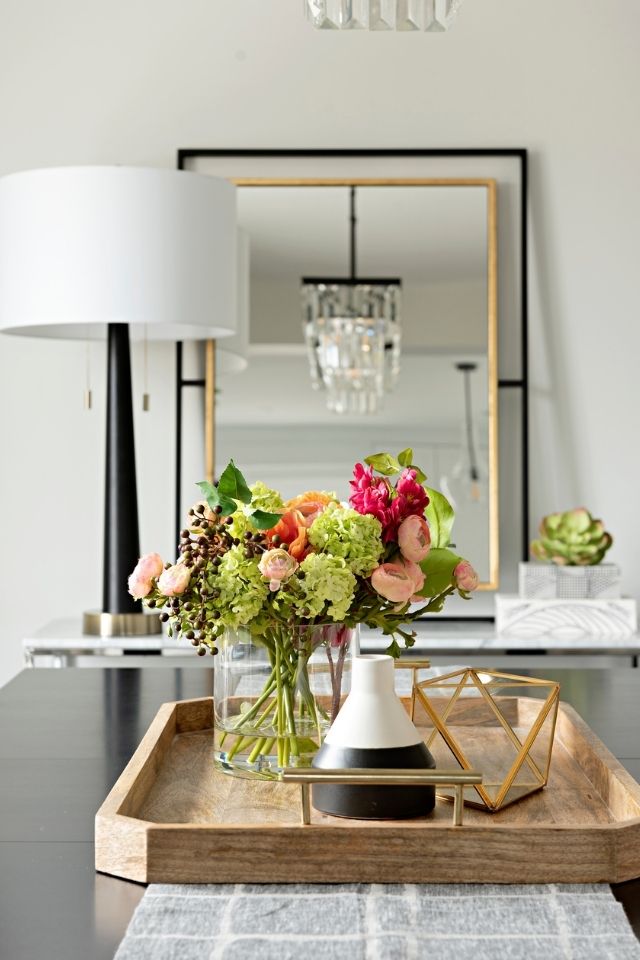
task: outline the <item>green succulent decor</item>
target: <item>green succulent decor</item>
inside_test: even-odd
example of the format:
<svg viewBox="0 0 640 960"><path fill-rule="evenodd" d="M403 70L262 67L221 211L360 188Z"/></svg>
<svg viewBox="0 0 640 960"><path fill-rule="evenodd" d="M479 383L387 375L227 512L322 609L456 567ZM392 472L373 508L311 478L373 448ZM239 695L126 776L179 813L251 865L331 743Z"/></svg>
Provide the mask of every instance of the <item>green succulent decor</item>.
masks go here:
<svg viewBox="0 0 640 960"><path fill-rule="evenodd" d="M612 546L613 538L605 529L602 520L594 519L586 508L577 508L566 512L550 514L542 519L539 529L540 537L531 543L531 553L536 559L564 566L591 566L601 563L607 551Z"/></svg>

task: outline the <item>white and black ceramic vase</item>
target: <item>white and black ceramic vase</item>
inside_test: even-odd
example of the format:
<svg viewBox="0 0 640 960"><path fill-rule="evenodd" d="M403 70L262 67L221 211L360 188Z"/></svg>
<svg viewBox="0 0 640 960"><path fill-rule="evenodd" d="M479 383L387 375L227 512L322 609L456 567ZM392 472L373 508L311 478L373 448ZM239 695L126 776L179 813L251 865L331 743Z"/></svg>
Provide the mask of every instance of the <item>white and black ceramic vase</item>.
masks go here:
<svg viewBox="0 0 640 960"><path fill-rule="evenodd" d="M353 657L351 691L329 730L322 746L313 759L313 767L328 769L367 768L388 769L434 769L436 763L394 691L394 659L385 655L362 655ZM313 786L313 807L319 811L330 815L361 819L400 819L423 816L431 812L435 804L435 788L431 786L397 786L318 784Z"/></svg>

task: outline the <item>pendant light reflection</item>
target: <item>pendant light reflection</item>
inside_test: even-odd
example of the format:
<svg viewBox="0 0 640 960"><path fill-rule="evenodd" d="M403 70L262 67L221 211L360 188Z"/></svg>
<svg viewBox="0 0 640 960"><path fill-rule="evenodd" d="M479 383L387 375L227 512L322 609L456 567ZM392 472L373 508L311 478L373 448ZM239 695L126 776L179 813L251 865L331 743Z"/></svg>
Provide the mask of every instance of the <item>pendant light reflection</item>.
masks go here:
<svg viewBox="0 0 640 960"><path fill-rule="evenodd" d="M382 407L385 392L391 390L397 381L400 369L401 327L401 280L397 278L362 278L357 276L356 251L356 187L350 187L350 276L346 278L305 277L302 281L303 326L309 361L312 388L326 391L327 408L338 414L376 414Z"/></svg>
<svg viewBox="0 0 640 960"><path fill-rule="evenodd" d="M471 377L479 366L473 362L457 362L454 367L462 374L463 380L464 409L459 454L449 474L442 478L443 491L457 511L462 511L467 507L483 506L487 499L487 471L478 447L473 409L473 402Z"/></svg>

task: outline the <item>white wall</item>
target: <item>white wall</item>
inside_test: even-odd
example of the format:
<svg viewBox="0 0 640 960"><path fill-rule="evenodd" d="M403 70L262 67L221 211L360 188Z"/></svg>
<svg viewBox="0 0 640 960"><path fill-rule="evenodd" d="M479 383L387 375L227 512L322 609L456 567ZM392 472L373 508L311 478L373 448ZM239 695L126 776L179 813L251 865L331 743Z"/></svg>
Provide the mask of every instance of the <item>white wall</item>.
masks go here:
<svg viewBox="0 0 640 960"><path fill-rule="evenodd" d="M636 434L640 343L637 282L640 139L638 116L640 5L636 0L478 0L465 4L453 31L446 36L317 33L302 19L299 0L56 0L4 0L0 38L0 173L53 164L128 163L173 166L177 146L286 147L468 147L527 146L531 152L533 410L533 515L583 502L604 517L618 539L612 556L624 565L627 590L640 595L634 568L638 557L640 448ZM20 636L52 616L76 613L99 602L104 398L101 371L95 373L96 410L89 416L81 408L85 358L82 346L0 339L0 510L2 613L0 632L0 682L21 667ZM152 413L139 423L142 548L169 550L172 530L172 357L158 347Z"/></svg>

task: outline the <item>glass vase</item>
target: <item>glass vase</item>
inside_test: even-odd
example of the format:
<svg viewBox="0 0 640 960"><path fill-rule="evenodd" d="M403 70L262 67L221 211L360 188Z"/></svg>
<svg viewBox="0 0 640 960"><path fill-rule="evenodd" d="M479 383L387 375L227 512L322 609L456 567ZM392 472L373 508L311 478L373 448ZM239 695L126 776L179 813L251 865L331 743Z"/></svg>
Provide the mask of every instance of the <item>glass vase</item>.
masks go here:
<svg viewBox="0 0 640 960"><path fill-rule="evenodd" d="M245 629L227 630L219 640L214 672L214 704L215 718L214 757L217 768L232 774L269 779L277 778L281 770L290 766L309 766L350 688L351 652L356 645L357 629L332 623L271 628L258 638Z"/></svg>

